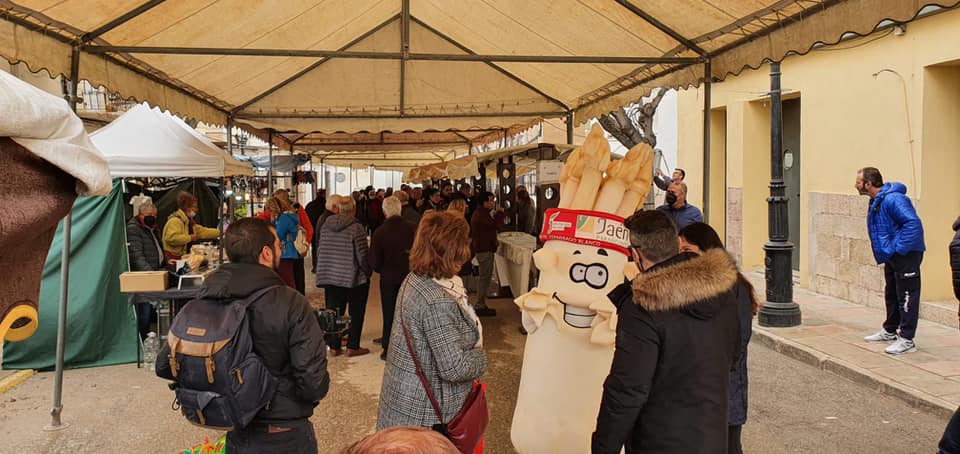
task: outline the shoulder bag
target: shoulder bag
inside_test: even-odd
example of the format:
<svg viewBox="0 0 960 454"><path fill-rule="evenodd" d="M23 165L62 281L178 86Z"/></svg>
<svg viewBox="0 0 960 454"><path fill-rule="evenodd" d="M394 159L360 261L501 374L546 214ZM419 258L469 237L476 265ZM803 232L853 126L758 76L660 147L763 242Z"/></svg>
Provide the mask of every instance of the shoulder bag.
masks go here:
<svg viewBox="0 0 960 454"><path fill-rule="evenodd" d="M413 349L401 310L397 312L400 317L406 345L416 368L416 372L438 419L441 422L432 429L444 435L464 454L469 454L473 453L481 441L489 420L489 415L484 386L476 380L460 411L448 422L444 424L442 412ZM405 292L407 284L406 283L400 293L401 299Z"/></svg>

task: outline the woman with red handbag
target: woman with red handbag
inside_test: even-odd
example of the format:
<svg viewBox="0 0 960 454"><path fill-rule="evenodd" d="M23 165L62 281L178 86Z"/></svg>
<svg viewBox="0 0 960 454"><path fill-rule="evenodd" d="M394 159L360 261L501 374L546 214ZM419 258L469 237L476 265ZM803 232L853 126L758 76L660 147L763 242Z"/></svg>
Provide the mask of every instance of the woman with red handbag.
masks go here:
<svg viewBox="0 0 960 454"><path fill-rule="evenodd" d="M484 387L477 380L485 370L487 363L482 347L482 327L467 298L467 293L457 275L461 267L470 257L469 227L462 216L446 212L427 212L421 221L410 254L410 273L401 288L397 303L397 310L391 338L381 391L377 425L378 430L395 426L417 426L431 428L446 435L462 453L473 453L480 444L488 419Z"/></svg>

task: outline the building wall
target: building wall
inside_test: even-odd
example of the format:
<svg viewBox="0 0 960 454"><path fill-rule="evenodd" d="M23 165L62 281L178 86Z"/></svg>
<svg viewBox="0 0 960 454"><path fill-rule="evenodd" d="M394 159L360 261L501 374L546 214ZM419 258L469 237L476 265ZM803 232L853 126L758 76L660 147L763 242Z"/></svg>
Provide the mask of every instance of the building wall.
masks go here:
<svg viewBox="0 0 960 454"><path fill-rule="evenodd" d="M951 236L950 224L960 212L960 127L960 45L960 10L952 10L911 22L903 36L896 36L889 30L784 60L781 67L784 97L801 99L801 167L800 285L850 300L877 298L863 293L867 289L879 289L876 266L866 262L866 199L857 196L853 186L857 169L866 166L878 166L886 180L905 183L923 221L928 249L923 265L925 300L950 299L946 247ZM748 270L762 268L767 230L767 202L770 171L769 66L765 66L713 84L712 97L713 121L717 121L717 110L725 112L725 171L711 163L711 188L715 187L716 179L726 178L726 206L711 207L711 224L727 219L728 246L740 248L742 266ZM680 91L678 102L678 145L680 166L688 169L689 199L695 204L703 204L702 87ZM715 198L717 190L711 190L711 205L721 204ZM716 156L717 143L713 139L710 156ZM717 125L712 125L712 135L717 135Z"/></svg>

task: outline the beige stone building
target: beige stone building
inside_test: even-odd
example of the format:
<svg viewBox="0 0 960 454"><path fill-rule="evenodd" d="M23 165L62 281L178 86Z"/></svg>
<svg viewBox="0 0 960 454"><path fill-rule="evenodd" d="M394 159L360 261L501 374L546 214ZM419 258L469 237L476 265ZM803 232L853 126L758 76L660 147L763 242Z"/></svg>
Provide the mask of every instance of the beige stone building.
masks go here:
<svg viewBox="0 0 960 454"><path fill-rule="evenodd" d="M817 292L873 306L883 306L883 273L873 260L866 228L867 198L858 196L854 188L855 173L863 166L878 166L886 180L905 183L924 225L927 250L922 267L924 301L951 300L947 246L952 235L951 224L960 213L960 10L927 9L915 20L901 27L883 23L873 34L817 48L807 54L789 56L782 64L785 175L790 199L790 240L796 244L794 270L801 286ZM745 270L762 269L767 238L767 202L771 157L770 142L769 67L762 66L714 83L712 93L710 158L707 173L710 200L703 204L702 87L679 92L679 162L687 171L691 202L709 209L708 221L726 237L728 248L738 256Z"/></svg>

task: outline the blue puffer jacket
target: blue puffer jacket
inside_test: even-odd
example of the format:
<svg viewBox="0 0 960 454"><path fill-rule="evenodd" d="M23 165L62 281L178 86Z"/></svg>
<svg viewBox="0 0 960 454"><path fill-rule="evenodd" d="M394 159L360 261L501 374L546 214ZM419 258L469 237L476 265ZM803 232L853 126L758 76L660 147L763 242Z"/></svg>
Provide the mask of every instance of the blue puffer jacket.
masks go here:
<svg viewBox="0 0 960 454"><path fill-rule="evenodd" d="M903 255L915 251L925 251L924 234L921 222L910 200L906 195L906 187L900 183L886 183L870 204L867 220L869 234L875 258L878 264L885 264L896 254Z"/></svg>
<svg viewBox="0 0 960 454"><path fill-rule="evenodd" d="M299 222L297 214L293 213L282 213L278 218L276 222L276 228L277 234L281 242L282 251L281 255L281 259L291 259L295 260L300 257L294 243L298 233L298 226Z"/></svg>

